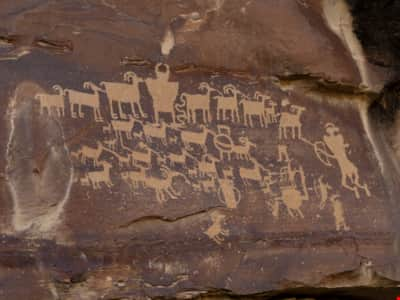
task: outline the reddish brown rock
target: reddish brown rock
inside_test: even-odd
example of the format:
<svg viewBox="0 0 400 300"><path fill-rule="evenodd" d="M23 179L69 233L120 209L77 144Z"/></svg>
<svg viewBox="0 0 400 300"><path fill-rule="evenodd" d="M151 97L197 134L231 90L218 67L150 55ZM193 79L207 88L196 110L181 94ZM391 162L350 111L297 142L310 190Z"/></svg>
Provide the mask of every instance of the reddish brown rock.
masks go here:
<svg viewBox="0 0 400 300"><path fill-rule="evenodd" d="M390 160L392 151L368 112L368 106L377 95L372 92L383 84L385 76L361 57L362 50L348 23L347 7L321 1L237 1L88 1L24 1L0 4L4 16L0 75L2 116L0 135L0 226L2 233L0 251L0 293L8 299L143 299L155 297L194 297L214 291L240 295L279 292L293 288L397 287L400 278L398 270L398 209L395 185L389 183L396 175Z"/></svg>

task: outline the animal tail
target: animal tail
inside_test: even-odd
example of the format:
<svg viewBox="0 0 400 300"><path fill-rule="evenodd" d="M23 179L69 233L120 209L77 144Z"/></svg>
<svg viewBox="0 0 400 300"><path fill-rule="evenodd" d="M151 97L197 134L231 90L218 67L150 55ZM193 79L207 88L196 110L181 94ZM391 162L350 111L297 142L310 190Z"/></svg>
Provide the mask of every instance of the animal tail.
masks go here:
<svg viewBox="0 0 400 300"><path fill-rule="evenodd" d="M184 107L186 104L186 99L183 97L187 97L185 93L182 93L180 97L180 99L181 103L175 103L175 105L174 106L178 114L177 114L176 118L178 123L185 123L187 120L187 113Z"/></svg>

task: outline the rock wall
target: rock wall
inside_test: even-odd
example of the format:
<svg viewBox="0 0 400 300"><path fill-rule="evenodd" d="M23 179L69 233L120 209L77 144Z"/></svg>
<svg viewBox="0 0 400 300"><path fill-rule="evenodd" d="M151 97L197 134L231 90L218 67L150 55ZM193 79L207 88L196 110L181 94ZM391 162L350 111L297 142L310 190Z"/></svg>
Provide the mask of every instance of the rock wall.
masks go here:
<svg viewBox="0 0 400 300"><path fill-rule="evenodd" d="M360 293L354 287L364 286L365 297L376 297L375 288L386 288L381 295L393 300L400 280L399 242L397 92L395 55L385 47L376 48L367 36L374 30L367 26L369 10L377 7L351 1L256 1L152 1L93 0L56 2L26 0L0 3L0 62L1 110L0 151L0 295L5 299L130 299L215 297L230 296L275 297L286 294L317 297L345 289L347 295ZM388 66L375 61L377 56L387 58Z"/></svg>

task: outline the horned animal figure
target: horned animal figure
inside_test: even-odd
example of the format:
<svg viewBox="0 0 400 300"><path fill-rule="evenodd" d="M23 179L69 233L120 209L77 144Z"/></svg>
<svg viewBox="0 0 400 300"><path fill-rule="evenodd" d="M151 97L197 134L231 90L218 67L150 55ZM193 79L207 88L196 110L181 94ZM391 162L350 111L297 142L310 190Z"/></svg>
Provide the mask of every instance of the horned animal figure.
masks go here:
<svg viewBox="0 0 400 300"><path fill-rule="evenodd" d="M71 113L71 118L84 118L83 110L81 109L85 106L93 109L93 116L96 122L102 122L103 120L100 110L100 96L98 92L102 90L93 83L89 82L85 82L83 86L86 89L90 89L94 92L93 94L89 93L82 92L70 89L64 89L64 95L68 97L70 105ZM73 110L76 105L78 113Z"/></svg>
<svg viewBox="0 0 400 300"><path fill-rule="evenodd" d="M205 126L204 125L200 125L200 127L202 131L198 132L193 131L183 130L180 133L182 141L186 149L191 149L191 145L194 144L200 146L203 152L206 153L207 151L207 145L206 147L207 137L210 135L214 136L215 134Z"/></svg>
<svg viewBox="0 0 400 300"><path fill-rule="evenodd" d="M211 97L211 93L214 91L220 93L215 89L211 88L209 84L205 82L201 82L199 86L200 91L205 91L205 94L193 94L183 93L180 95L180 99L183 104L186 104L186 111L187 121L190 123L198 123L196 116L196 111L200 111L202 115L202 123L209 123L212 121L211 116L211 109L210 105Z"/></svg>
<svg viewBox="0 0 400 300"><path fill-rule="evenodd" d="M255 100L250 100L246 98L239 101L239 105L241 105L243 110L243 122L245 126L254 127L253 117L258 117L261 127L267 127L268 123L265 111L266 111L265 102L270 99L270 97L262 94L257 91L254 95Z"/></svg>
<svg viewBox="0 0 400 300"><path fill-rule="evenodd" d="M305 109L306 108L299 106L295 105L291 105L291 108L295 111L294 113L288 112L282 112L281 115L279 127L279 139L287 139L288 137L288 133L289 129L291 131L291 135L294 140L297 136L298 140L302 138L302 126L300 118L303 111L304 113Z"/></svg>
<svg viewBox="0 0 400 300"><path fill-rule="evenodd" d="M217 120L224 121L228 118L228 114L231 114L232 122L239 122L238 105L238 96L244 96L242 92L237 89L234 85L228 84L223 87L224 95L215 97L217 100Z"/></svg>
<svg viewBox="0 0 400 300"><path fill-rule="evenodd" d="M45 113L46 109L48 114L52 113L51 112L51 109L54 109L58 117L62 117L65 116L65 112L64 95L62 87L58 85L54 85L52 88L57 92L57 94L53 94L39 93L35 95L35 99L40 101L40 114Z"/></svg>
<svg viewBox="0 0 400 300"><path fill-rule="evenodd" d="M104 170L97 171L93 171L87 172L85 176L81 179L81 184L86 186L89 182L95 190L101 188L101 183L105 184L107 188L111 188L113 185L110 175L110 170L113 166L111 164L105 161L102 163L103 169Z"/></svg>
<svg viewBox="0 0 400 300"><path fill-rule="evenodd" d="M140 102L140 96L139 83L144 82L142 78L140 78L133 72L129 71L124 74L124 81L128 83L110 82L106 82L104 81L100 83L108 97L109 101L109 105L112 118L118 118L118 113L114 110L113 103L117 103L118 108L121 118L126 119L128 114L123 113L122 104L128 104L130 105L133 116L139 118L143 117L147 117L147 114L143 112Z"/></svg>

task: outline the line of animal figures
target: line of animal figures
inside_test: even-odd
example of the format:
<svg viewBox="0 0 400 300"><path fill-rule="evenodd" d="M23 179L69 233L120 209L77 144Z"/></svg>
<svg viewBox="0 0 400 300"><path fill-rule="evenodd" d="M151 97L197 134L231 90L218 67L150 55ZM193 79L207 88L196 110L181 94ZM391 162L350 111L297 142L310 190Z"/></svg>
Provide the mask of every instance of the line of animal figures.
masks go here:
<svg viewBox="0 0 400 300"><path fill-rule="evenodd" d="M327 166L332 167L336 164L340 168L342 187L352 191L358 199L362 189L368 197L370 193L367 184L361 184L357 168L348 157L348 146L339 130L333 123L327 123L322 141L312 142L303 137L300 115L306 108L292 104L286 99L282 101L280 107L289 109L280 113L276 112L277 103L260 93L255 94L256 100L251 101L231 84L224 86L224 96L204 82L199 86L207 92L197 95L182 93L180 97L181 103L177 102L178 82L169 82L169 68L158 64L155 71L157 78L140 79L132 72L125 73L124 77L127 83L104 82L100 84L105 89L101 89L92 83L86 82L83 87L93 89L94 94L80 92L55 86L56 94L38 94L34 97L39 100L41 113L55 111L59 117L65 116L64 97L68 96L71 108L71 118L84 118L83 106L92 107L95 121L105 123L102 130L109 138L97 142L97 148L84 145L72 154L75 159L85 165L90 161L95 169L87 171L80 179L82 185L98 189L103 186L112 187L111 170L113 166L109 161L99 159L104 152L109 153L118 163L120 176L135 190L139 191L144 188L153 189L158 201L162 202L179 197L180 193L173 182L179 177L196 191L208 193L217 193L220 199L228 208L236 208L241 198L241 191L237 187L237 182L242 182L244 187L258 186L269 195L268 202L274 216L279 216L279 210L283 205L291 217L304 217L301 207L304 201L309 200L308 190L303 168L289 157L286 139L297 139L312 147L318 159ZM250 127L254 127L254 122L258 117L258 124L265 127L273 123L278 123L278 171L264 166L250 153L257 146L244 136L237 138L238 143L231 137L231 128L227 125L206 124L211 121L211 91L217 93L217 120L239 122L238 105L242 105L243 110L242 122ZM149 116L141 108L138 83L145 81L152 97L155 123L143 119ZM107 123L100 114L100 92L105 92L110 100L110 110L112 119ZM178 152L164 151L160 152L155 145L161 144L166 147L171 143L180 146ZM319 180L312 188L316 195L326 195L321 190L326 185ZM123 103L131 104L131 115L123 114ZM172 115L172 121L168 124L159 116L166 113ZM183 108L186 104L186 111L183 118L174 112ZM116 119L118 115L111 103L117 103L119 115L124 119ZM340 202L332 200L337 211L342 210ZM195 128L185 127L192 122ZM130 146L124 145L124 140L130 142ZM178 135L169 136L172 130ZM235 161L235 165L226 164L231 161ZM211 136L213 145L208 145ZM348 228L342 224L339 228Z"/></svg>
<svg viewBox="0 0 400 300"><path fill-rule="evenodd" d="M194 94L182 92L178 98L179 82L169 80L169 67L164 64L165 72L161 71L162 65L158 64L155 71L157 77L144 79L139 77L133 72L126 72L123 77L125 82L101 82L98 86L91 82L85 82L83 88L93 92L86 92L70 89L64 89L59 85L53 86L54 94L41 93L36 95L36 99L40 102L41 111L54 112L60 117L65 116L66 111L65 100L68 100L71 118L85 118L84 108L91 110L95 121L100 122L104 121L100 108L101 92L107 96L111 119L129 120L131 116L140 119L149 119L150 112L146 112L141 104L141 95L139 85L144 82L152 98L153 123L159 123L161 116L168 117L172 123L209 124L214 121L238 123L242 122L245 126L252 127L260 126L265 128L270 124L278 122L277 103L268 96L257 91L251 99L232 84L225 84L222 92L205 82L199 84L199 93ZM304 108L296 107L297 111L293 115L286 112L282 114L281 119L282 126L293 126L289 123L297 123L301 113ZM215 114L211 111L215 100ZM129 112L124 111L124 106L129 108Z"/></svg>

